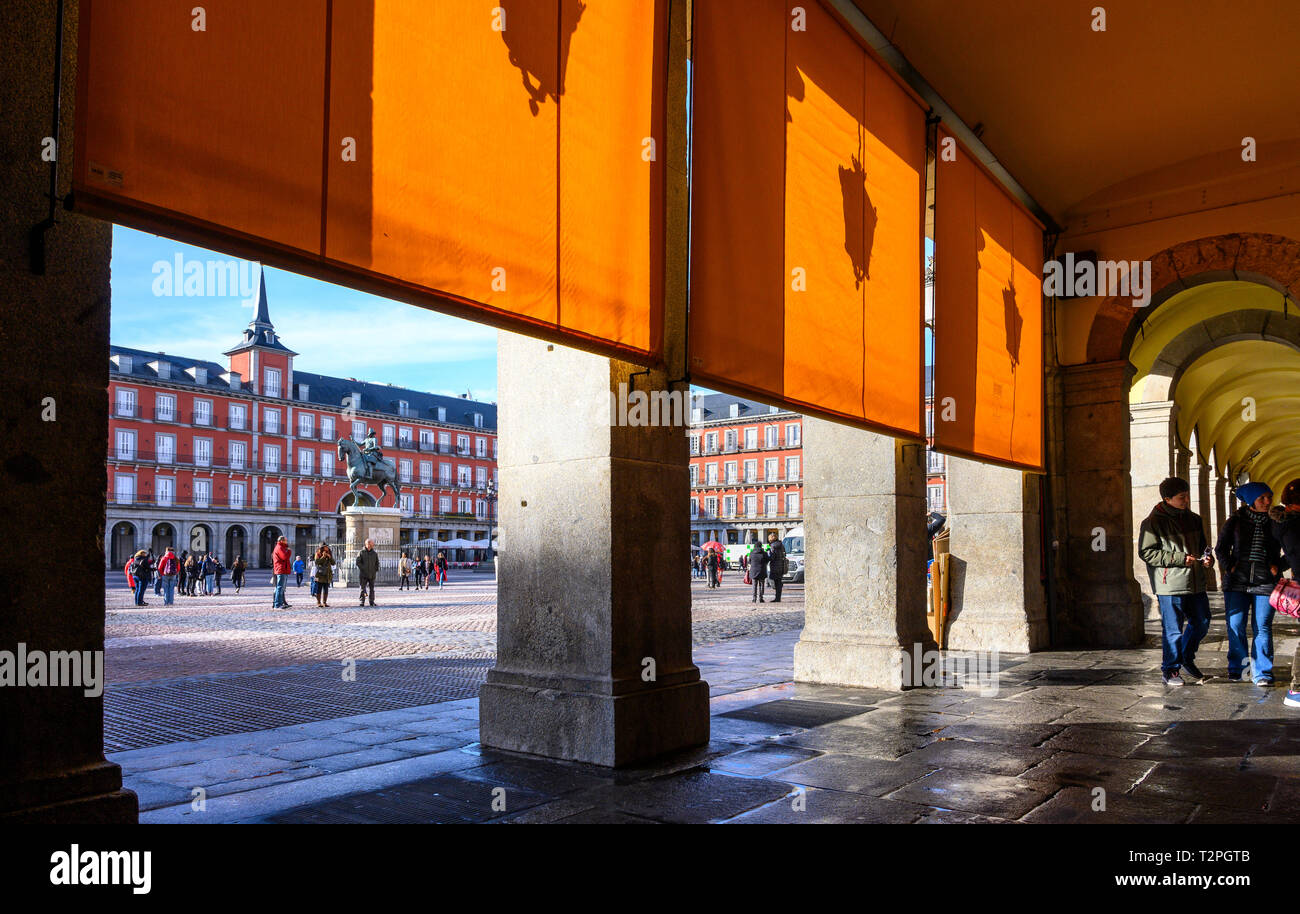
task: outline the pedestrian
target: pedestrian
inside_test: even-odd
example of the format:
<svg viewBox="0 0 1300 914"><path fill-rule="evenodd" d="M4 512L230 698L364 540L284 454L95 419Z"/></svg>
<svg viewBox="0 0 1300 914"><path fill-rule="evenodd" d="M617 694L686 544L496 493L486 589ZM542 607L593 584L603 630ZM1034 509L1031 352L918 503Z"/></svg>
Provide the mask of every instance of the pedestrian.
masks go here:
<svg viewBox="0 0 1300 914"><path fill-rule="evenodd" d="M203 594L212 596L215 592L215 583L216 563L211 551L204 556L202 564L202 571L204 582L204 587Z"/></svg>
<svg viewBox="0 0 1300 914"><path fill-rule="evenodd" d="M173 605L174 599L176 580L180 566L179 560L175 554L172 546L168 546L158 564L158 579L161 583L164 600L164 605Z"/></svg>
<svg viewBox="0 0 1300 914"><path fill-rule="evenodd" d="M162 596L162 591L163 583L161 574L155 574L154 579L154 591L155 595ZM151 551L149 555L152 564L156 569L161 562L162 556L155 557Z"/></svg>
<svg viewBox="0 0 1300 914"><path fill-rule="evenodd" d="M333 570L335 563L330 547L325 543L320 543L314 557L316 592L315 594L318 606L329 607L327 600L333 577Z"/></svg>
<svg viewBox="0 0 1300 914"><path fill-rule="evenodd" d="M771 533L767 536L769 540L768 563L768 574L774 593L774 598L771 602L781 602L781 597L784 576L789 568L783 543L778 537L776 533Z"/></svg>
<svg viewBox="0 0 1300 914"><path fill-rule="evenodd" d="M135 605L140 606L148 605L144 599L145 590L152 578L152 567L146 550L138 550L129 566L129 574L133 581L135 596Z"/></svg>
<svg viewBox="0 0 1300 914"><path fill-rule="evenodd" d="M215 594L220 595L222 591L221 586L222 577L226 570L226 568L217 555L213 552Z"/></svg>
<svg viewBox="0 0 1300 914"><path fill-rule="evenodd" d="M178 571L176 585L178 594L185 595L186 587L186 575L185 562L189 555L188 550L183 550L178 559Z"/></svg>
<svg viewBox="0 0 1300 914"><path fill-rule="evenodd" d="M1162 622L1162 679L1166 686L1179 687L1187 682L1200 683L1205 678L1195 663L1196 652L1210 625L1210 610L1207 591L1207 569L1213 565L1213 557L1206 540L1202 518L1190 509L1190 484L1179 477L1168 477L1158 486L1161 500L1141 523L1138 540L1138 555L1147 566L1152 589L1157 598Z"/></svg>
<svg viewBox="0 0 1300 914"><path fill-rule="evenodd" d="M318 585L316 580L315 571L316 566L314 554L312 558L308 563L306 572L309 582L309 590L310 594L319 604L318 593Z"/></svg>
<svg viewBox="0 0 1300 914"><path fill-rule="evenodd" d="M369 590L370 606L375 606L374 588L375 582L380 565L379 556L374 550L374 539L366 539L362 550L356 555L355 564L359 572L360 594L359 605L364 606L366 602L367 589Z"/></svg>
<svg viewBox="0 0 1300 914"><path fill-rule="evenodd" d="M244 582L246 568L246 564L241 556L237 556L231 567L231 582L235 585L236 593L239 593Z"/></svg>
<svg viewBox="0 0 1300 914"><path fill-rule="evenodd" d="M765 591L768 563L769 557L759 542L756 533L752 537L749 553L742 557L746 569L752 583L752 597L751 602L765 603Z"/></svg>
<svg viewBox="0 0 1300 914"><path fill-rule="evenodd" d="M290 608L285 599L285 590L288 574L290 573L292 553L288 545L287 537L281 535L278 539L272 555L274 589L273 594L273 608Z"/></svg>
<svg viewBox="0 0 1300 914"><path fill-rule="evenodd" d="M302 557L297 555L293 564L293 571L296 576L296 586L300 588L302 585L305 567Z"/></svg>
<svg viewBox="0 0 1300 914"><path fill-rule="evenodd" d="M415 577L415 589L419 590L424 587L427 575L428 566L427 557L422 555L417 557L410 565Z"/></svg>
<svg viewBox="0 0 1300 914"><path fill-rule="evenodd" d="M185 569L187 584L186 596L194 596L199 574L199 569L198 562L194 554L190 554L186 560Z"/></svg>
<svg viewBox="0 0 1300 914"><path fill-rule="evenodd" d="M436 567L435 569L437 577L439 589L442 589L447 579L448 563L444 552L439 552L435 563Z"/></svg>
<svg viewBox="0 0 1300 914"><path fill-rule="evenodd" d="M709 549L707 556L708 588L715 588L719 586L719 573L720 557L715 549Z"/></svg>
<svg viewBox="0 0 1300 914"><path fill-rule="evenodd" d="M403 552L399 561L399 590L410 590L410 582L409 578L411 571L411 563L407 553ZM417 570L416 589L419 589L419 575Z"/></svg>
<svg viewBox="0 0 1300 914"><path fill-rule="evenodd" d="M1220 564L1228 629L1228 678L1240 682L1249 657L1249 676L1259 688L1273 685L1273 654L1272 621L1274 611L1269 602L1270 595L1281 574L1281 546L1273 531L1268 512L1271 505L1272 490L1264 483L1253 482L1237 487L1235 494L1242 505L1224 524L1215 551ZM1247 632L1251 627L1254 634L1247 647Z"/></svg>
<svg viewBox="0 0 1300 914"><path fill-rule="evenodd" d="M1281 498L1281 504L1273 506L1269 512L1273 534L1279 543L1293 580L1300 580L1300 478L1295 478L1284 487ZM1292 664L1292 681L1283 702L1286 706L1300 708L1300 643L1298 643Z"/></svg>

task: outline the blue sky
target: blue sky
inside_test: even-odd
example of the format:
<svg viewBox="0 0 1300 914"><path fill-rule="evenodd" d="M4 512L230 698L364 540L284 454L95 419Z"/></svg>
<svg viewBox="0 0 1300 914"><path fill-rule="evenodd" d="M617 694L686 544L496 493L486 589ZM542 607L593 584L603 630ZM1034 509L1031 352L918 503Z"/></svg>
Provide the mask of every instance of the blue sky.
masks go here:
<svg viewBox="0 0 1300 914"><path fill-rule="evenodd" d="M469 390L474 400L495 401L497 397L496 329L268 267L266 280L270 317L284 344L298 353L296 369L401 386L436 393L459 395ZM255 312L236 293L224 297L155 295L155 263L173 264L177 252L186 260L233 260L227 256L115 225L113 232L111 342L117 345L224 363L222 352L235 344Z"/></svg>

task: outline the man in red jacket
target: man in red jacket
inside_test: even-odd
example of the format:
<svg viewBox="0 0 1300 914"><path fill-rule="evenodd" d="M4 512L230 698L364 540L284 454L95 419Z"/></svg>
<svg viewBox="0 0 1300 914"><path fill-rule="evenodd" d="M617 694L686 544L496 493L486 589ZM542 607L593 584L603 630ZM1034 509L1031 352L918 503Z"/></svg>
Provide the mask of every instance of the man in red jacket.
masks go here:
<svg viewBox="0 0 1300 914"><path fill-rule="evenodd" d="M289 608L284 595L287 578L291 570L291 551L288 545L287 537L281 535L278 540L272 556L273 562L274 587L273 608Z"/></svg>
<svg viewBox="0 0 1300 914"><path fill-rule="evenodd" d="M173 605L177 575L180 566L178 559L174 553L173 547L169 545L166 549L165 554L158 560L157 573L162 584L162 591L164 595L164 605Z"/></svg>

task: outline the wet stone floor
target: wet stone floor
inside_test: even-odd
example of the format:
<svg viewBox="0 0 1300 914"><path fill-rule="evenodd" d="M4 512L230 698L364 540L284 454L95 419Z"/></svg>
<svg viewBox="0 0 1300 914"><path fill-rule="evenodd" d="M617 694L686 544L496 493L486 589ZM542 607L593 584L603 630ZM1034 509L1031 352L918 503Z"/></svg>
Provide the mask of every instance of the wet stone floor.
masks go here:
<svg viewBox="0 0 1300 914"><path fill-rule="evenodd" d="M166 783L177 792L170 805L157 799L143 821L617 823L1225 823L1300 822L1300 712L1283 705L1296 638L1295 623L1279 617L1275 630L1277 688L1227 681L1223 624L1217 620L1197 659L1207 681L1173 690L1162 684L1153 624L1144 649L1002 655L993 689L925 688L901 693L794 683L788 670L796 632L737 639L696 649L700 668L713 687L711 743L704 747L635 768L614 770L492 751L478 745L476 698L368 715L243 736L218 738L226 758L166 759L173 746L118 754L139 783ZM201 778L228 777L238 758L267 759L271 786L258 786L256 776L237 789L217 790L200 812L184 797ZM368 766L348 766L338 760L368 755ZM323 776L293 775L303 767Z"/></svg>

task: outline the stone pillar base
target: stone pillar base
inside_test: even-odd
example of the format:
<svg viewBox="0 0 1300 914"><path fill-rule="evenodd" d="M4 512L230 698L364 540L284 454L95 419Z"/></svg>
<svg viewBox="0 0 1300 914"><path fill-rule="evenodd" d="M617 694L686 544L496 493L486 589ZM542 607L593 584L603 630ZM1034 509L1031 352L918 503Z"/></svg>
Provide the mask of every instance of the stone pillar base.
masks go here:
<svg viewBox="0 0 1300 914"><path fill-rule="evenodd" d="M102 760L87 766L15 783L0 785L0 822L8 824L108 824L135 823L138 819L138 801L135 792L122 788L121 768L116 764Z"/></svg>
<svg viewBox="0 0 1300 914"><path fill-rule="evenodd" d="M708 684L700 680L620 695L494 682L492 672L480 692L480 741L482 746L612 767L624 766L707 743L709 737Z"/></svg>
<svg viewBox="0 0 1300 914"><path fill-rule="evenodd" d="M907 656L899 645L837 640L820 640L818 635L805 630L794 649L795 681L838 685L851 687L899 690L912 685L904 681L904 663ZM921 651L937 649L934 643L918 643Z"/></svg>

